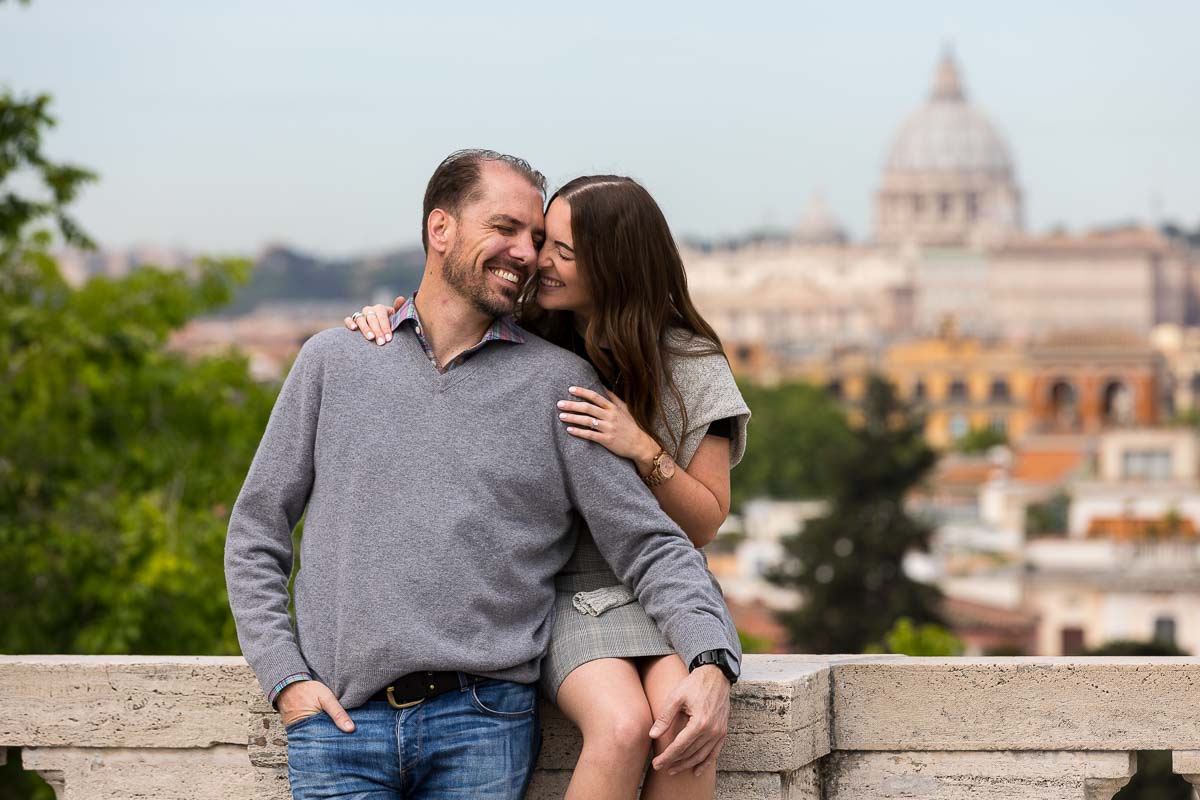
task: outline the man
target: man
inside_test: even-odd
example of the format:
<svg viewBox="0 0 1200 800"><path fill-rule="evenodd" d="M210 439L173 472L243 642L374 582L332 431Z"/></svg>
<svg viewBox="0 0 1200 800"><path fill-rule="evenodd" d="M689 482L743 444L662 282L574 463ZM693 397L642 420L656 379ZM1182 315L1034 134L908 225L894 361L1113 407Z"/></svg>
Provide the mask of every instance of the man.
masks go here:
<svg viewBox="0 0 1200 800"><path fill-rule="evenodd" d="M227 582L242 649L289 731L289 775L296 800L338 796L516 798L528 784L539 744L535 683L549 633L555 574L571 555L574 514L582 514L606 557L692 669L650 734L662 735L682 712L690 723L654 762L655 769L681 769L714 762L725 734L730 680L736 680L740 650L732 623L700 555L647 491L630 463L567 433L549 410L567 385L599 386L594 371L578 358L518 328L509 320L521 285L533 275L543 234L544 178L522 160L488 151L460 151L442 162L429 182L424 203L425 272L409 319L397 320L393 347L362 347L358 335L339 327L308 340L286 380L232 515L226 551ZM293 527L306 514L295 592L295 628L288 613ZM360 451L380 454L365 464Z"/></svg>

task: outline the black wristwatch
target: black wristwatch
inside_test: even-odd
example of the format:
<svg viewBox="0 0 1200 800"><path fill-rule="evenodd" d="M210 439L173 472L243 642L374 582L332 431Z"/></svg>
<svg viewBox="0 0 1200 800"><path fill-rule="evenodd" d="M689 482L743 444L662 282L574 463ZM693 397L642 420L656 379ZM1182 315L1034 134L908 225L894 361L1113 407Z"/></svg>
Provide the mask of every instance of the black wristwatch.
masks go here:
<svg viewBox="0 0 1200 800"><path fill-rule="evenodd" d="M739 677L728 649L715 649L700 652L693 660L689 666L689 673L699 667L705 665L717 665L732 686L736 683Z"/></svg>

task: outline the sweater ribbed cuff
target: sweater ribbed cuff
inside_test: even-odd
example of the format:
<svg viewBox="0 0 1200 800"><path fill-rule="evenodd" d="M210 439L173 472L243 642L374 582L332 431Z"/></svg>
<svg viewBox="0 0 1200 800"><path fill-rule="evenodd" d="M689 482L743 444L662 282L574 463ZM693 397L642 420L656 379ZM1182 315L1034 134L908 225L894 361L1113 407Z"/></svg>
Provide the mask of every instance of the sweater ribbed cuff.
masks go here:
<svg viewBox="0 0 1200 800"><path fill-rule="evenodd" d="M277 686L290 678L299 675L307 675L311 680L311 671L298 649L289 641L247 660L258 678L264 694L273 705Z"/></svg>
<svg viewBox="0 0 1200 800"><path fill-rule="evenodd" d="M735 637L731 641L729 631L715 618L709 617L705 620L699 619L688 621L671 639L671 644L685 664L689 666L700 653L710 650L723 649L730 653L736 665L735 669L740 676L742 655L740 644Z"/></svg>

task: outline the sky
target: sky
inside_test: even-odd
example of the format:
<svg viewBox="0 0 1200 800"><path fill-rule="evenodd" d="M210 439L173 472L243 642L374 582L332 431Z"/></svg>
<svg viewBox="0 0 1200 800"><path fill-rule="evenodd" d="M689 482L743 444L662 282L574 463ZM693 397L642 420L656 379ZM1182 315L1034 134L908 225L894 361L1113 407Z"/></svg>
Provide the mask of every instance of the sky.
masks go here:
<svg viewBox="0 0 1200 800"><path fill-rule="evenodd" d="M970 98L1000 128L1011 145L1030 229L1084 228L1134 219L1200 221L1200 66L1192 54L1200 13L1198 2L857 2L628 2L531 4L276 0L183 2L115 0L36 0L28 6L0 2L0 89L52 93L58 126L46 140L51 156L91 167L102 177L77 204L77 217L103 247L159 244L206 252L252 254L269 242L283 242L328 256L377 252L418 241L423 186L440 159L459 147L487 147L525 156L556 185L580 174L615 173L636 177L657 198L677 235L712 239L794 222L817 191L856 238L870 234L873 197L887 149L903 119L925 102L939 54L951 42Z"/></svg>

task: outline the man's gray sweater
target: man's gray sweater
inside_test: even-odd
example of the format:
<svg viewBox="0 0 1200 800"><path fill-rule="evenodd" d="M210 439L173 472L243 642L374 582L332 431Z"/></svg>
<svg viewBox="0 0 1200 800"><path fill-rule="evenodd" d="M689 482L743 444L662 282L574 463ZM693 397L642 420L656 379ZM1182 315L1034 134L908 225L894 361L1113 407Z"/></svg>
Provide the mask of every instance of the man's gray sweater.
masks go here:
<svg viewBox="0 0 1200 800"><path fill-rule="evenodd" d="M369 346L355 333L340 327L319 333L306 343L285 382L229 522L225 561L228 591L243 653L268 694L281 679L304 671L330 686L344 707L356 707L394 678L413 671L456 670L521 682L534 682L550 634L555 575L573 552L573 514L583 515L603 555L649 613L687 664L702 650L725 648L741 658L736 632L699 553L640 481L632 464L597 444L568 435L554 405L572 384L600 390L595 373L583 360L529 333L524 343L494 342L443 375L431 365L413 332L402 327L389 347ZM293 567L293 530L307 508L295 592L295 627L289 615L288 581Z"/></svg>

